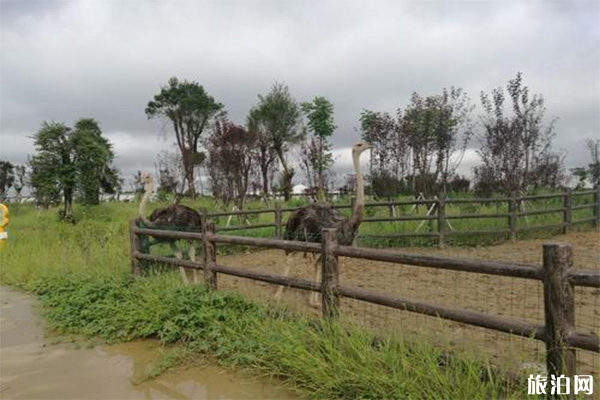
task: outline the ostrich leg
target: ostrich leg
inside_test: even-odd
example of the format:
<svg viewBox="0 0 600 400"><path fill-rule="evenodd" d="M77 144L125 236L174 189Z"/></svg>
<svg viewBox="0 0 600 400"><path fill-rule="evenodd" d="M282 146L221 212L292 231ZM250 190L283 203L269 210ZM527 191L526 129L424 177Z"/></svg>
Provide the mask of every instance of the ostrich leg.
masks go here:
<svg viewBox="0 0 600 400"><path fill-rule="evenodd" d="M284 269L284 272L283 276L286 277L289 275L293 253L289 253L286 257L286 261ZM281 297L283 292L284 286L280 285L277 290L275 295L274 298L277 302Z"/></svg>
<svg viewBox="0 0 600 400"><path fill-rule="evenodd" d="M313 307L317 308L321 308L322 304L321 297L321 293L312 291L310 295L309 304ZM317 257L313 256L314 265L315 271L315 282L319 283L321 280L321 254Z"/></svg>
<svg viewBox="0 0 600 400"><path fill-rule="evenodd" d="M178 259L182 259L182 253L178 246L173 242L171 242L170 245L174 253L174 256ZM184 284L188 285L189 284L189 280L186 273L184 268L183 267L179 267L180 273L181 276L184 283Z"/></svg>
<svg viewBox="0 0 600 400"><path fill-rule="evenodd" d="M190 241L189 244L188 254L190 261L195 261L195 257L196 249L193 241ZM196 284L199 282L198 274L198 270L194 268L193 271L193 275L192 280L193 278L193 283Z"/></svg>

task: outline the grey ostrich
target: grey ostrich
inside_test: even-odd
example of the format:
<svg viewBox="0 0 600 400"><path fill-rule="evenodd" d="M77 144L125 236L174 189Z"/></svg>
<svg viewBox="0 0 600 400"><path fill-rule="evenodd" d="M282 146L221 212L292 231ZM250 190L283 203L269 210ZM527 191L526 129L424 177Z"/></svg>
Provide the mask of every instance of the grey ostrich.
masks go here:
<svg viewBox="0 0 600 400"><path fill-rule="evenodd" d="M348 245L352 244L364 215L364 182L360 166L360 155L372 146L368 143L361 141L352 146L352 156L356 179L356 200L350 218L348 218L330 205L321 203L313 204L300 208L291 214L287 222L283 239L312 242L321 242L321 229L326 228L336 228L337 235L337 242L341 245ZM321 273L320 256L315 260L315 281L319 282ZM312 306L319 306L318 292L312 292L309 301ZM290 252L286 251L287 258L284 272L284 276L288 277L290 269ZM279 286L275 295L276 300L280 299L283 291L283 286Z"/></svg>
<svg viewBox="0 0 600 400"><path fill-rule="evenodd" d="M192 208L178 204L174 204L156 209L152 212L149 218L146 218L146 207L154 188L154 182L152 176L146 172L140 173L140 180L144 185L144 194L139 206L139 217L144 224L149 228L154 229L173 229L191 231L202 231L202 224L200 214ZM176 258L182 259L182 252L176 243L177 239L161 238L155 238L155 242L165 242L170 244ZM195 249L193 241L189 240L189 247L188 254L191 261L195 261ZM185 269L180 266L180 272L184 283L188 284L189 282ZM194 269L194 282L197 282L196 272Z"/></svg>

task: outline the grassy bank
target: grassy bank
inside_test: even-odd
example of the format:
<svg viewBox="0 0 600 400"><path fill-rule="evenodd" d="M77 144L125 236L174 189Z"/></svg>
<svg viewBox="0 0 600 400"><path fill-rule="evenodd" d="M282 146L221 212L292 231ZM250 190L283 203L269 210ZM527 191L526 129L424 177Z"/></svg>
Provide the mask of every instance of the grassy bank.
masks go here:
<svg viewBox="0 0 600 400"><path fill-rule="evenodd" d="M359 327L325 323L292 314L284 309L267 308L247 301L235 295L209 292L202 286L186 287L180 283L177 273L153 273L143 278L133 280L129 275L127 219L135 215L135 209L117 204L106 204L89 209L78 209L78 225L58 224L55 211L38 211L31 208L12 209L9 244L0 253L0 282L22 288L39 295L49 327L60 333L83 335L108 341L124 341L146 338L155 339L166 345L175 345L176 349L158 364L154 374L174 364L192 362L206 357L221 364L246 368L280 378L306 397L331 398L491 398L522 397L527 383L508 380L505 374L480 359L464 355L448 355L424 341L409 340L399 335L379 338Z"/></svg>
<svg viewBox="0 0 600 400"><path fill-rule="evenodd" d="M203 286L183 287L176 274L160 274L133 280L125 272L117 275L85 272L63 273L59 271L49 271L28 282L28 288L40 297L50 327L58 333L79 334L111 341L153 338L164 344L178 344L177 357L164 363L167 367L174 363L189 362L200 356L209 355L210 359L225 365L247 368L281 378L302 395L319 398L501 398L521 393L525 385L511 382L485 364L467 357L448 356L423 342L404 342L400 336L375 339L371 334L357 327L326 323L292 315L283 310L266 309L246 301L238 296L207 291Z"/></svg>

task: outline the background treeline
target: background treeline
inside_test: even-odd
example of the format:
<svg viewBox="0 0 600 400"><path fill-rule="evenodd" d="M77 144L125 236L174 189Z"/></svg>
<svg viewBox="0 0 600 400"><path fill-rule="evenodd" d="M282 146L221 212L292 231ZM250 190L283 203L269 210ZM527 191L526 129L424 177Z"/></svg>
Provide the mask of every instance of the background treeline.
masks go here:
<svg viewBox="0 0 600 400"><path fill-rule="evenodd" d="M519 72L506 86L480 93L481 114L474 116L475 105L461 88L444 88L440 94L424 96L414 92L408 105L393 112L364 109L359 118L360 137L373 144L368 170L368 192L377 198L392 198L402 194L432 196L440 192L457 192L472 189L480 195L487 196L495 192L529 191L539 189L557 189L565 184L567 175L564 164L564 153L552 147L555 133L554 120L546 121L543 95L531 93ZM229 119L224 105L208 94L201 84L172 77L148 103L145 112L148 118L164 120L171 129L175 143L174 150L157 153L155 165L158 175L158 195L164 200L171 197L175 203L184 197L195 198L204 185L226 206L234 205L242 210L249 194L262 195L266 201L274 193L290 199L299 167L313 195L322 200L328 190L352 191L354 179L349 174L344 182L335 184L331 138L336 131L333 103L319 95L306 102L297 102L285 84L275 83L267 94L259 95L256 103L249 111L244 124L237 124ZM104 137L98 123L92 119L79 119L72 128L63 123L44 122L34 135L35 153L29 157L28 165L14 165L7 161L0 161L0 196L4 199L12 186L18 200L27 185L37 205L45 206L62 203L61 218L71 220L73 200L88 204L98 204L102 194L121 192L124 180L113 165L114 155L111 143ZM590 155L590 161L570 171L578 180L578 186L600 184L599 139L587 139L585 143ZM468 148L475 149L481 160L473 169L472 181L456 173Z"/></svg>

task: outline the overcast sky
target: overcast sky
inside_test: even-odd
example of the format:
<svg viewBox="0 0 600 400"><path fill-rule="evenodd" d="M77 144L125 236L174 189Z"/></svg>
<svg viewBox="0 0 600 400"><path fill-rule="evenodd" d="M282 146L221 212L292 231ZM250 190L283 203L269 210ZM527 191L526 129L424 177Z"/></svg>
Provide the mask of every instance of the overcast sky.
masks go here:
<svg viewBox="0 0 600 400"><path fill-rule="evenodd" d="M589 159L584 139L600 137L600 1L504 1L499 3L479 1L350 2L284 1L23 1L0 0L0 158L22 164L34 150L31 137L45 120L73 124L78 118L94 117L114 145L117 165L128 179L136 170L152 170L156 152L173 146L172 134L160 121L146 119L144 108L171 76L198 82L226 108L232 121L242 125L258 94L266 94L275 81L286 83L297 101L308 101L320 94L334 103L337 128L333 138L340 172L349 170L348 148L357 138L358 116L363 109L392 112L407 105L413 90L424 96L440 93L444 87L462 86L477 106L473 119L480 113L479 93L504 85L520 71L531 92L543 94L547 105L546 122L557 116L555 147L567 151L566 166L582 165ZM468 153L460 172L468 173L476 158L473 151Z"/></svg>

